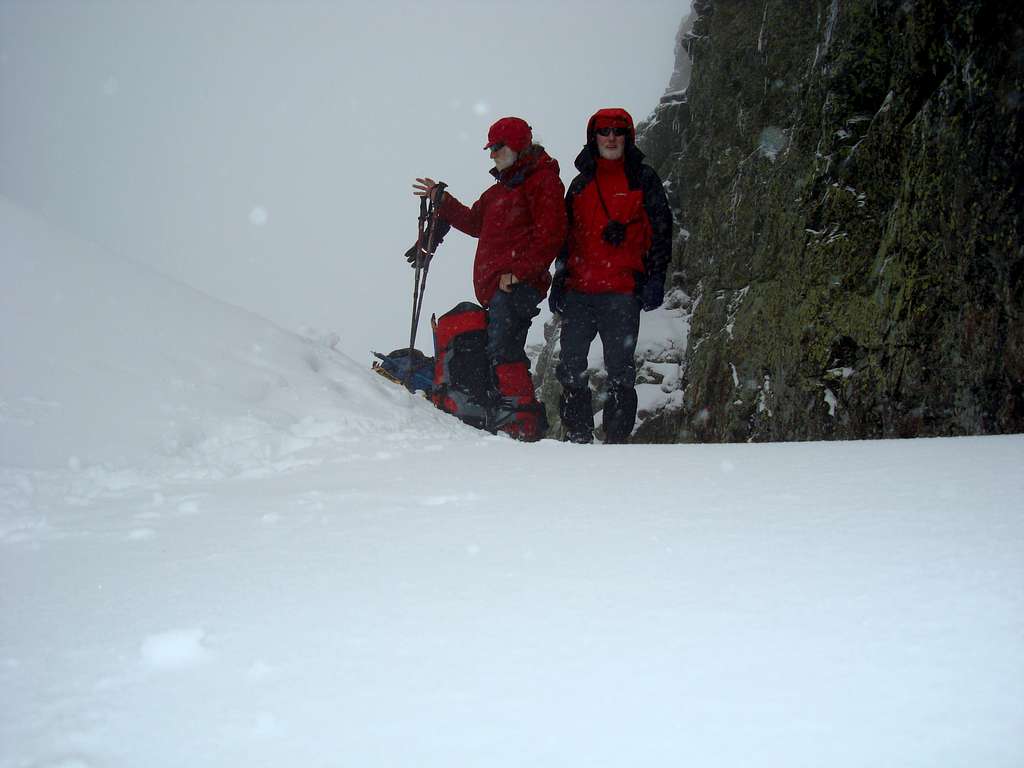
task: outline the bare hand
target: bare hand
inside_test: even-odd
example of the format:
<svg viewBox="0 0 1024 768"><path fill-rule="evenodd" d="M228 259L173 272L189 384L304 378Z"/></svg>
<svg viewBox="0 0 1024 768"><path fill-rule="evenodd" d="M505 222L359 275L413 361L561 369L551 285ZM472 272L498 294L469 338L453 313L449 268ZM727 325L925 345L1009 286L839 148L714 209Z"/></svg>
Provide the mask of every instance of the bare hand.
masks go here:
<svg viewBox="0 0 1024 768"><path fill-rule="evenodd" d="M413 185L414 195L418 197L430 197L435 204L439 202L436 198L436 194L437 182L429 178L426 177L422 178L416 178Z"/></svg>
<svg viewBox="0 0 1024 768"><path fill-rule="evenodd" d="M512 286L520 282L520 280L512 273L506 273L501 275L500 274L498 288L503 292L510 292Z"/></svg>

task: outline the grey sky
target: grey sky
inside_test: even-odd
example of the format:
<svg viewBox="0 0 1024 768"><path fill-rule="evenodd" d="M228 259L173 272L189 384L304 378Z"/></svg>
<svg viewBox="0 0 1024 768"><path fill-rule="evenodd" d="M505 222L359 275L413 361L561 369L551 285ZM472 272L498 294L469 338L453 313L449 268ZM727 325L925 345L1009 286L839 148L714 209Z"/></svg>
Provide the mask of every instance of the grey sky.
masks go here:
<svg viewBox="0 0 1024 768"><path fill-rule="evenodd" d="M303 325L339 332L343 351L363 359L371 347L386 351L407 342L413 276L400 255L414 241L417 204L409 188L415 175L440 177L468 205L491 183L483 145L488 124L502 115L522 115L558 162L568 184L588 116L600 106L625 106L639 122L655 106L673 70L673 37L689 0L484 3L212 2L0 2L0 193L63 228L293 329ZM475 241L453 232L432 265L424 316L472 297L470 268ZM430 352L429 333L421 326L419 346Z"/></svg>

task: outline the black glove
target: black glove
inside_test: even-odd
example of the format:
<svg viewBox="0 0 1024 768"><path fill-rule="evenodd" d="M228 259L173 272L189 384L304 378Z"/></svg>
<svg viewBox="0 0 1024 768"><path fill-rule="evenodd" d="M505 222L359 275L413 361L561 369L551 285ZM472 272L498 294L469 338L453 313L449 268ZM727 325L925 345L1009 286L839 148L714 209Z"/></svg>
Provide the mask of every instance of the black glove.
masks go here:
<svg viewBox="0 0 1024 768"><path fill-rule="evenodd" d="M411 267L423 266L425 254L422 254L418 242L404 253L406 259Z"/></svg>
<svg viewBox="0 0 1024 768"><path fill-rule="evenodd" d="M661 306L664 299L664 288L665 274L646 275L640 285L638 294L643 311L651 311Z"/></svg>
<svg viewBox="0 0 1024 768"><path fill-rule="evenodd" d="M548 299L549 309L554 314L560 314L563 312L565 303L565 275L556 275L551 286Z"/></svg>
<svg viewBox="0 0 1024 768"><path fill-rule="evenodd" d="M567 264L568 258L567 253L563 251L556 260L554 273L548 299L549 308L553 314L560 314L564 311L567 273Z"/></svg>
<svg viewBox="0 0 1024 768"><path fill-rule="evenodd" d="M423 267L426 262L431 258L433 254L429 257L418 248L419 242L416 242L411 248L406 251L404 255L410 266L414 267L418 266ZM439 219L435 222L435 231L433 235L434 241L434 253L439 245L440 246L451 227L447 221ZM429 226L424 234L424 244L429 243L431 235Z"/></svg>

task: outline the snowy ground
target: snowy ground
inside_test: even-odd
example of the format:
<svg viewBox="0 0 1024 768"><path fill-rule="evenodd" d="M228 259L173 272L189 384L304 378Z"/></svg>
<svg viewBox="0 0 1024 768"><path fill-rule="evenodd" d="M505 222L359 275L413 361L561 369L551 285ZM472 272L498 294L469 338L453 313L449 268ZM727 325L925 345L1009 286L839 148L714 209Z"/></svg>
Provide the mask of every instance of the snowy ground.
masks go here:
<svg viewBox="0 0 1024 768"><path fill-rule="evenodd" d="M333 350L331 337L303 339L143 270L65 240L0 202L0 249L4 278L0 331L5 370L0 393L0 768L303 766L987 766L1024 765L1024 437L789 445L623 446L522 445L463 427Z"/></svg>

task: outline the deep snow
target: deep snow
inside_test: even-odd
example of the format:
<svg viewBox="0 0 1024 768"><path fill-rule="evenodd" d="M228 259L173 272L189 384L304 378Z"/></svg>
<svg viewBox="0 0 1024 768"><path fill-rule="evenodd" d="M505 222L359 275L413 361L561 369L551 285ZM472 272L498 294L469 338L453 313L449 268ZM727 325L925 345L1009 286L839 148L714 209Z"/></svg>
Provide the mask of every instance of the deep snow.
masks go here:
<svg viewBox="0 0 1024 768"><path fill-rule="evenodd" d="M0 253L5 282L0 321L0 730L1 768L304 766L1018 766L1024 763L1024 534L1021 436L830 444L651 446L522 445L464 427L335 351L330 332L301 338L148 271L68 240L6 203L0 203Z"/></svg>

